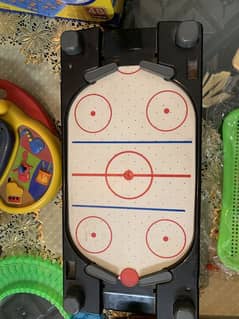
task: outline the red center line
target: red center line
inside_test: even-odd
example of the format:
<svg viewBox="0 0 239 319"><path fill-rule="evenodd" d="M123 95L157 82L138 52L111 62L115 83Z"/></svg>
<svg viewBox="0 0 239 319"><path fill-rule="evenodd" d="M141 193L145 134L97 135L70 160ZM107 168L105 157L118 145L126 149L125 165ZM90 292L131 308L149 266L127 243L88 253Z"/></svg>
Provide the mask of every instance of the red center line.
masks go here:
<svg viewBox="0 0 239 319"><path fill-rule="evenodd" d="M125 174L119 173L80 173L72 173L72 176L75 177L125 177ZM133 177L156 177L173 178L191 178L191 175L189 174L133 174Z"/></svg>

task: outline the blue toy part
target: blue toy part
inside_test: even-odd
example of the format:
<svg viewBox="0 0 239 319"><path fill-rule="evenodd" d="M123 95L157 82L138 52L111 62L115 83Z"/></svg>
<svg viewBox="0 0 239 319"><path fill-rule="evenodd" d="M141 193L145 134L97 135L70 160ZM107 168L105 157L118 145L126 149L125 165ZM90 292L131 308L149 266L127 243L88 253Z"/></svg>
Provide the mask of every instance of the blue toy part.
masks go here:
<svg viewBox="0 0 239 319"><path fill-rule="evenodd" d="M104 315L100 314L87 313L81 312L77 314L72 317L72 319L103 319L104 317Z"/></svg>
<svg viewBox="0 0 239 319"><path fill-rule="evenodd" d="M33 12L48 16L53 17L61 10L65 7L65 4L62 2L54 0L24 0L20 1L12 0L2 0L1 2L21 8L32 11Z"/></svg>
<svg viewBox="0 0 239 319"><path fill-rule="evenodd" d="M38 154L44 149L45 145L42 139L38 138L33 139L30 143L30 147L33 154Z"/></svg>
<svg viewBox="0 0 239 319"><path fill-rule="evenodd" d="M26 128L21 132L21 136L22 136L26 135L28 138L30 148L32 153L35 154L39 154L45 148L45 144L43 140L41 138L37 137L34 138L32 135L32 133Z"/></svg>
<svg viewBox="0 0 239 319"><path fill-rule="evenodd" d="M51 181L51 177L53 173L53 170L52 163L49 163L45 161L41 161L35 170L30 183L29 192L34 199L37 200L41 198L47 190L49 186ZM44 173L47 175L48 179L47 178L47 183L44 183L45 179L42 179L42 184L40 181L38 177L39 173L40 174L40 170L44 175Z"/></svg>
<svg viewBox="0 0 239 319"><path fill-rule="evenodd" d="M7 165L13 149L14 145L14 135L8 126L4 121L0 121L0 177L1 177Z"/></svg>

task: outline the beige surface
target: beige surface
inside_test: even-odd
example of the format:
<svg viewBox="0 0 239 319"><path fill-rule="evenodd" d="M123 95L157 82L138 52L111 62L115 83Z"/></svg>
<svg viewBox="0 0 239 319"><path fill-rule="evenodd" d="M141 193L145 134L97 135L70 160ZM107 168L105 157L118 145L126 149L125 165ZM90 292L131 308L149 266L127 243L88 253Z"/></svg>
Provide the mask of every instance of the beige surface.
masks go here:
<svg viewBox="0 0 239 319"><path fill-rule="evenodd" d="M209 286L201 292L200 305L200 312L202 315L219 316L234 316L239 317L239 304L238 300L239 294L239 278L227 279L219 272L215 272L210 275L209 282Z"/></svg>
<svg viewBox="0 0 239 319"><path fill-rule="evenodd" d="M34 64L25 64L25 59L23 55L14 47L8 44L4 44L6 45L0 47L0 76L2 79L6 79L20 86L25 89L33 95L45 108L56 120L60 120L60 85L59 76L51 72L49 64L45 62L40 65Z"/></svg>
<svg viewBox="0 0 239 319"><path fill-rule="evenodd" d="M195 112L190 100L182 89L174 83L163 79L156 75L141 69L137 66L123 68L89 86L81 92L74 102L69 113L68 158L69 175L68 179L69 191L68 195L70 208L69 221L72 238L79 250L91 260L118 275L126 268L134 268L140 276L156 272L177 262L186 254L192 243L194 224L194 202L195 184ZM117 141L109 144L96 143L92 145L88 141ZM127 179L124 174L129 171L136 176ZM163 144L156 144L151 141L163 141ZM191 143L180 143L188 139ZM172 144L166 141L178 141ZM101 174L101 176L92 176L92 174ZM120 141L131 141L125 144ZM81 140L88 143L80 144ZM94 207L98 205L102 208Z"/></svg>

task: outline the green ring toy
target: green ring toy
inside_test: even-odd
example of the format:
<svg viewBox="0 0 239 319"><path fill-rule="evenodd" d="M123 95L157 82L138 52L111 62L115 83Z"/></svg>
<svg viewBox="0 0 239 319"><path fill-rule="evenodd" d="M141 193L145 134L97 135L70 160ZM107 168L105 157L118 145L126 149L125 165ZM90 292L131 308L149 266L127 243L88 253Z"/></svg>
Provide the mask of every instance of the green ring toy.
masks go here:
<svg viewBox="0 0 239 319"><path fill-rule="evenodd" d="M62 270L59 265L48 260L44 260L40 257L22 256L20 257L7 257L0 260L0 300L15 294L25 293L29 294L33 294L43 298L55 306L65 319L71 319L70 315L66 313L63 307L63 301L62 297L63 285Z"/></svg>

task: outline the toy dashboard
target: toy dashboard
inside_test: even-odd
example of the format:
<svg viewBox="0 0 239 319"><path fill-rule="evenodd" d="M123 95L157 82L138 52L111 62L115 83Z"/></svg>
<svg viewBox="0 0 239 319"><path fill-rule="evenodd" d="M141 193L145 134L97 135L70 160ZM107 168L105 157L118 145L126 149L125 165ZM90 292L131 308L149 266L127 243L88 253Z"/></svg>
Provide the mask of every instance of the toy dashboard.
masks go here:
<svg viewBox="0 0 239 319"><path fill-rule="evenodd" d="M13 84L5 80L0 80L0 89L3 89L7 95L5 99L0 99L0 151L1 155L0 162L0 209L9 213L26 213L38 210L52 200L59 189L61 184L61 163L60 144L56 134L56 130L51 120L41 107L27 92Z"/></svg>

